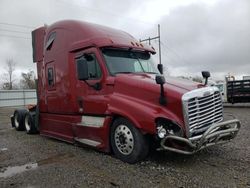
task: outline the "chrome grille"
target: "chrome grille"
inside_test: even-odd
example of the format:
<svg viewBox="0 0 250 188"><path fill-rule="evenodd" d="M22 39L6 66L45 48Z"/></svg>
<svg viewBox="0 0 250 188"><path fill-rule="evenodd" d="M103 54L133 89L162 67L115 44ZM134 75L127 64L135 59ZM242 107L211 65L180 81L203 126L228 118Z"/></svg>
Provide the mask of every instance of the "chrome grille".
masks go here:
<svg viewBox="0 0 250 188"><path fill-rule="evenodd" d="M195 136L201 134L205 131L214 123L215 123L219 122L223 120L223 112L222 101L220 93L217 87L206 87L202 88L191 91L185 94L184 94L182 99L183 101L184 117L187 128L188 131L189 129L188 135L191 136Z"/></svg>

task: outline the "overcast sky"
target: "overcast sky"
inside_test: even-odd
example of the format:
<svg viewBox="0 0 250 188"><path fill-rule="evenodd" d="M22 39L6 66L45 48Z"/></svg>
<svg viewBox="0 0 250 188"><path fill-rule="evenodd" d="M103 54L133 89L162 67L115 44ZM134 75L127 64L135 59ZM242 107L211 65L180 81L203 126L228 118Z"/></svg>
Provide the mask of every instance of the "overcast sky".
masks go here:
<svg viewBox="0 0 250 188"><path fill-rule="evenodd" d="M59 20L68 19L74 19L92 22L123 30L131 34L138 39L157 36L157 24L161 24L162 56L162 61L170 74L173 76L191 76L200 75L200 71L205 70L209 70L215 79L224 79L224 76L229 73L240 78L244 75L250 75L250 0L119 0L73 0L69 1L63 0L0 0L0 73L3 75L6 59L11 58L16 62L16 75L23 71L26 72L30 69L35 71L36 67L32 62L31 36L30 32L37 27L47 24L51 24ZM157 49L157 43L156 41L151 44Z"/></svg>

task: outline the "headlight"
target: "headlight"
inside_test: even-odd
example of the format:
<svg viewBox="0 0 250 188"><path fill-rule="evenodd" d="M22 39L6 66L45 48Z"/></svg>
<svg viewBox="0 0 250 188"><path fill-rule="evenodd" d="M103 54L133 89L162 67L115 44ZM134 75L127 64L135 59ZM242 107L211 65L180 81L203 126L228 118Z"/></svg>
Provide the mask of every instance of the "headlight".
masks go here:
<svg viewBox="0 0 250 188"><path fill-rule="evenodd" d="M166 129L162 126L158 126L160 127L157 127L157 131L159 139L160 138L164 138L165 137L167 133Z"/></svg>
<svg viewBox="0 0 250 188"><path fill-rule="evenodd" d="M156 132L157 136L161 139L168 135L173 135L183 137L183 132L180 126L173 122L173 121L163 118L157 118L155 122L156 122Z"/></svg>

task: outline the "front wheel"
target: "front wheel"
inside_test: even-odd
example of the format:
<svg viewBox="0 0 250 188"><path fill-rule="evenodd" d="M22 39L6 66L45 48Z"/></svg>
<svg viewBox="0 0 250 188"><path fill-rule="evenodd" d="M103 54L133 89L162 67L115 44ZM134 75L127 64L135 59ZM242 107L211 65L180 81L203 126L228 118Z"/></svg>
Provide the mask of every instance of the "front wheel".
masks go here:
<svg viewBox="0 0 250 188"><path fill-rule="evenodd" d="M111 145L114 153L117 158L125 162L130 163L135 163L139 161L144 159L147 155L149 150L148 144L145 137L142 134L131 122L124 118L119 118L114 121L114 122L111 128Z"/></svg>

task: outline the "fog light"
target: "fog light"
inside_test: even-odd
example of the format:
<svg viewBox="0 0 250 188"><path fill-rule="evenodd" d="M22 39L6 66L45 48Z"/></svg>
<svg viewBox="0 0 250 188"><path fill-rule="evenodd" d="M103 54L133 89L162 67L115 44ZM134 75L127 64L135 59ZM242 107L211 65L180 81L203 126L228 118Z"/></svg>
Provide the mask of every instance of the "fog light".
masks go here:
<svg viewBox="0 0 250 188"><path fill-rule="evenodd" d="M162 127L164 126L159 126L161 127L157 127L158 131L158 137L160 138L164 138L166 136L167 132L165 128Z"/></svg>

